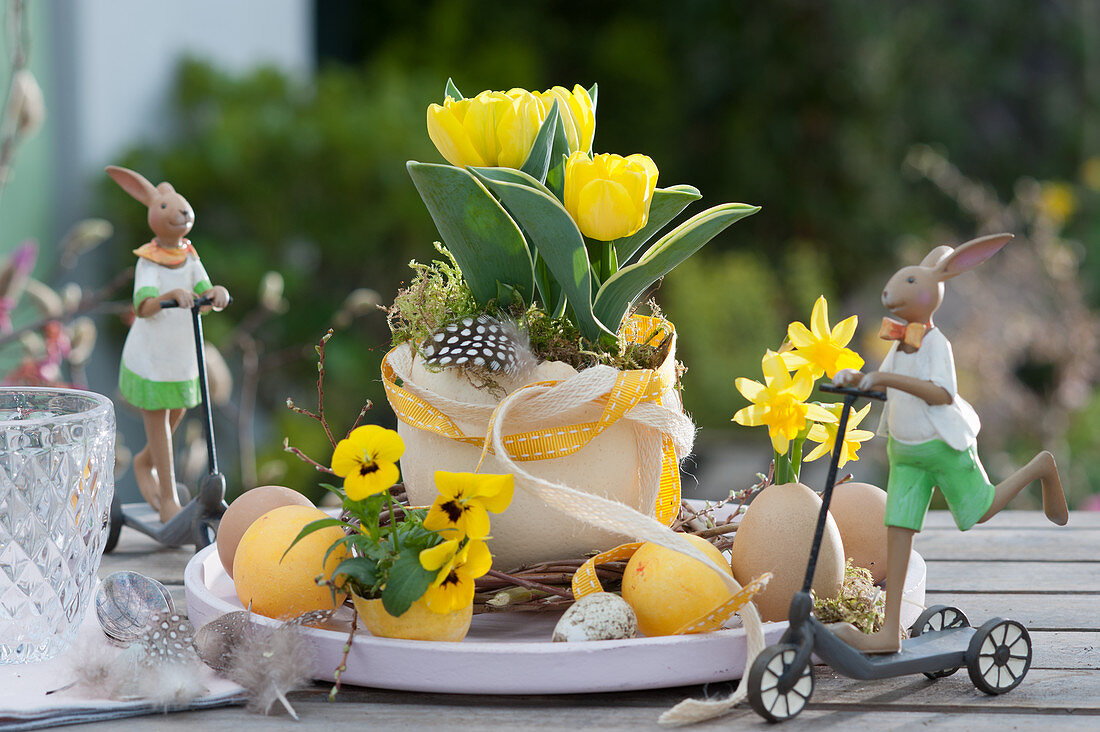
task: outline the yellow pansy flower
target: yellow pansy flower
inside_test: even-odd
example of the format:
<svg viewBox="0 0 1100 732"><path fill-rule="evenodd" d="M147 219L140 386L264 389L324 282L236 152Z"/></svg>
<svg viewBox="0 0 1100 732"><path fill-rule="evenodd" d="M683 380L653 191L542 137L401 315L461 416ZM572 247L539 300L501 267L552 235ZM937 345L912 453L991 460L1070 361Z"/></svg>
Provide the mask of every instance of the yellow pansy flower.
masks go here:
<svg viewBox="0 0 1100 732"><path fill-rule="evenodd" d="M427 125L429 137L446 160L456 166L491 166L520 168L526 160L546 114L546 108L538 97L523 89L512 89L507 92L483 91L475 97L459 100L447 96L443 105L431 104L427 110Z"/></svg>
<svg viewBox="0 0 1100 732"><path fill-rule="evenodd" d="M476 540L484 539L489 536L490 522L487 512L500 513L507 508L513 497L514 479L512 474L499 475L435 471L435 482L439 494L430 508L423 524L426 529L439 532L445 536L458 539L466 537Z"/></svg>
<svg viewBox="0 0 1100 732"><path fill-rule="evenodd" d="M762 360L762 368L765 380L765 384L746 378L738 378L735 383L738 391L753 404L738 411L732 421L748 426L767 425L774 449L781 455L787 454L790 444L806 426L807 419L819 422L835 422L837 417L819 405L805 403L813 388L813 377L808 369L798 369L793 378L784 363L784 356L769 350Z"/></svg>
<svg viewBox="0 0 1100 732"><path fill-rule="evenodd" d="M423 596L428 608L434 612L444 614L462 609L472 603L475 589L474 581L488 572L492 564L492 557L486 542L469 540L460 546L459 540L447 540L437 546L421 551L419 557L420 563L426 570L439 572Z"/></svg>
<svg viewBox="0 0 1100 732"><path fill-rule="evenodd" d="M810 329L800 322L791 323L788 328L788 339L797 350L784 354L786 364L792 368L808 366L814 379L825 373L832 379L839 370L847 369L859 370L865 361L856 353L846 347L855 333L858 321L857 316L851 316L831 328L828 319L828 306L825 296L820 296L813 306Z"/></svg>
<svg viewBox="0 0 1100 732"><path fill-rule="evenodd" d="M584 151L570 154L566 166L564 188L564 206L585 236L600 241L609 241L634 234L646 224L652 199L658 176L658 168L648 156L636 154L625 157L613 154L599 154L590 158Z"/></svg>
<svg viewBox="0 0 1100 732"><path fill-rule="evenodd" d="M874 433L867 430L856 429L870 411L871 404L867 404L864 408L850 413L837 467L842 467L849 461L859 461L857 453L862 443L874 437ZM802 461L809 462L831 453L839 430L839 419L843 406L841 402L824 407L836 417L837 421L833 423L815 424L809 430L807 439L819 443Z"/></svg>
<svg viewBox="0 0 1100 732"><path fill-rule="evenodd" d="M592 100L588 91L578 84L574 86L572 92L561 86L555 86L544 92L535 92L548 114L553 105L557 101L567 138L570 152L587 152L591 149L595 126L595 113Z"/></svg>
<svg viewBox="0 0 1100 732"><path fill-rule="evenodd" d="M371 495L385 491L399 480L399 472L396 463L404 452L404 442L397 432L375 425L364 425L353 430L348 437L337 444L332 457L331 468L336 475L344 478L344 490L351 500L361 500Z"/></svg>

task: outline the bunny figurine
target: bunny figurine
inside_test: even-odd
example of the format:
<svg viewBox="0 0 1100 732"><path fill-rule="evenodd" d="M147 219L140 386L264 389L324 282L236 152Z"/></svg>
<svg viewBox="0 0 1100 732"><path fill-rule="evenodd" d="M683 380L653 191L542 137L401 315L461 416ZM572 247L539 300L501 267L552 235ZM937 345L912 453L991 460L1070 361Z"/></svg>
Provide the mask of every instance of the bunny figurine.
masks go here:
<svg viewBox="0 0 1100 732"><path fill-rule="evenodd" d="M134 306L138 317L132 325L123 348L118 385L125 400L142 410L147 444L132 460L135 477L143 498L158 512L161 522L166 522L182 509L176 490L172 436L187 409L201 403L190 311L196 296L208 293L216 310L229 304L229 294L225 287L212 285L191 242L185 238L196 219L190 204L167 181L155 186L138 173L122 167L107 166L107 174L127 193L148 208L148 223L154 234L153 239L133 252L139 257L135 272ZM162 310L161 301L173 301L180 307Z"/></svg>
<svg viewBox="0 0 1100 732"><path fill-rule="evenodd" d="M991 518L1005 507L1009 501L1035 480L1041 481L1044 512L1051 521L1061 526L1068 522L1068 510L1054 457L1044 450L1018 471L994 487L989 481L977 453L976 438L981 424L972 407L956 393L956 376L951 345L931 319L943 300L945 281L971 269L993 256L1013 238L1008 233L974 239L954 249L947 246L936 247L919 265L903 267L888 280L881 298L886 309L901 321L885 317L879 336L895 342L878 370L866 374L849 369L838 372L835 382L868 390L888 391L880 431L888 435L889 476L885 522L888 528L886 616L883 628L870 636L843 622L832 629L848 644L870 653L892 653L900 649L900 606L914 535L921 530L934 487L941 489L958 529L964 531Z"/></svg>

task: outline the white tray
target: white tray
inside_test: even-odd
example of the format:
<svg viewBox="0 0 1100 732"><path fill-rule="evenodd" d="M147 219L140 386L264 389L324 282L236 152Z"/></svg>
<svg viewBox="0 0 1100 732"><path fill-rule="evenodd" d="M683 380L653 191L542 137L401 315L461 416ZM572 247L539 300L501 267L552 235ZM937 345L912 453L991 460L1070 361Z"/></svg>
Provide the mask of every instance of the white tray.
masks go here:
<svg viewBox="0 0 1100 732"><path fill-rule="evenodd" d="M489 694L549 694L624 691L726 681L739 678L744 671L747 646L743 628L727 629L708 634L576 643L553 643L549 641L559 614L489 613L474 616L469 636L461 643L397 640L373 637L364 631L357 634L342 679L343 683L387 689L433 692ZM214 544L192 556L185 571L186 602L191 621L197 628L221 614L243 609L216 552ZM350 627L350 611L344 608L324 629L304 628L315 647L314 676L319 680L332 680ZM914 552L911 560L903 619L907 624L914 620L924 600L925 568L923 559ZM788 624L765 623L765 643L776 643ZM257 615L257 622L277 623Z"/></svg>

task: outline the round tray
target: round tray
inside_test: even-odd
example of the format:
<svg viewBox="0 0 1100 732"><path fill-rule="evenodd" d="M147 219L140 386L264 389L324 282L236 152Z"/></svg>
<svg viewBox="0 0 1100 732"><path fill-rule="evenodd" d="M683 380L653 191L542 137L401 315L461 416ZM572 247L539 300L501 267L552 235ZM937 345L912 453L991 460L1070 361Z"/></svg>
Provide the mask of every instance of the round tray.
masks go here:
<svg viewBox="0 0 1100 732"><path fill-rule="evenodd" d="M545 694L602 692L660 688L732 680L743 675L747 648L745 630L736 627L707 634L575 643L549 642L558 613L501 613L475 614L467 640L460 643L398 640L374 637L362 630L356 635L341 682L386 689L433 692L491 694ZM243 609L217 555L215 544L193 555L186 568L184 577L188 615L196 628L222 614ZM348 635L351 611L344 608L323 628L304 628L315 649L314 676L319 680L332 680ZM919 555L913 552L903 607L903 622L912 623L924 602L925 564ZM776 643L788 624L765 623L765 644ZM274 624L278 622L256 615L256 622Z"/></svg>

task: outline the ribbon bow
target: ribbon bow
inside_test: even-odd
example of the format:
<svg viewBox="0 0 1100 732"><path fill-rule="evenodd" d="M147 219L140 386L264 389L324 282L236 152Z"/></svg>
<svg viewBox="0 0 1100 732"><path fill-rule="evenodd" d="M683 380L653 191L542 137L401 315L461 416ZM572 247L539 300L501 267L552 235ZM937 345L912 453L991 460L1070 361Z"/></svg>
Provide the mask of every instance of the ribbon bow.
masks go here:
<svg viewBox="0 0 1100 732"><path fill-rule="evenodd" d="M884 316L878 335L881 339L898 341L915 350L919 349L924 336L931 327L931 324L913 323L905 323Z"/></svg>

